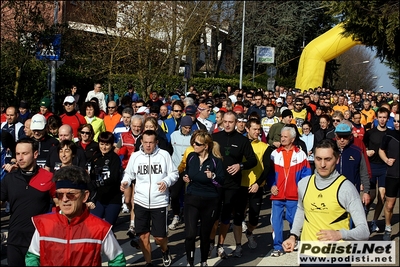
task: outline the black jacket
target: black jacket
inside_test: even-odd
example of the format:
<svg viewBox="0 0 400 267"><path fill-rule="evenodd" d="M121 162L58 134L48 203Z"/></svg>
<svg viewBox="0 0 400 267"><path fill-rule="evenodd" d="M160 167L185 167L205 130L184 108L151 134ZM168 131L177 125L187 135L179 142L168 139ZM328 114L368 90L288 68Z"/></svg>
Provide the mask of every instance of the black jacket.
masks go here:
<svg viewBox="0 0 400 267"><path fill-rule="evenodd" d="M229 133L223 131L219 132L212 135L214 141L215 141L219 144L220 148L221 155L223 156L223 164L225 172L224 184L223 188L236 189L240 188L241 184L241 177L242 179L241 171L239 171L234 175L230 175L226 170L228 166L235 164L242 163L245 170L253 168L257 165L257 159L250 143L246 137L235 130ZM243 157L247 160L243 162Z"/></svg>

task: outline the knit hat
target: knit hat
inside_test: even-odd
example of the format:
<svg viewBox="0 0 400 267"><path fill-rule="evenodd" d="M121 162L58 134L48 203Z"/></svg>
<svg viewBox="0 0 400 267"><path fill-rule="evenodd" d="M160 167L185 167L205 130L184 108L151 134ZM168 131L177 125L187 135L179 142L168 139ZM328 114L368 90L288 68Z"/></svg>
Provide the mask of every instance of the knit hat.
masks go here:
<svg viewBox="0 0 400 267"><path fill-rule="evenodd" d="M285 109L282 113L282 118L284 118L288 116L293 116L293 114L291 110L287 109Z"/></svg>
<svg viewBox="0 0 400 267"><path fill-rule="evenodd" d="M192 118L189 116L185 116L181 119L180 126L183 127L188 126L192 126L193 124Z"/></svg>
<svg viewBox="0 0 400 267"><path fill-rule="evenodd" d="M29 104L24 100L21 100L19 106L21 108L29 109L27 108L29 108Z"/></svg>
<svg viewBox="0 0 400 267"><path fill-rule="evenodd" d="M47 108L48 109L50 108L51 104L51 99L48 97L44 97L40 102L40 106L43 106Z"/></svg>

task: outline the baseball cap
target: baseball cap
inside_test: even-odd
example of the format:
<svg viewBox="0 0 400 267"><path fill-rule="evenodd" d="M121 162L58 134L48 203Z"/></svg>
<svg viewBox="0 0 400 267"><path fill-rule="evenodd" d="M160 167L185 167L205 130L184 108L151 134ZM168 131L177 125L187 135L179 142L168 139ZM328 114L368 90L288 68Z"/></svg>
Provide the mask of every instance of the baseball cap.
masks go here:
<svg viewBox="0 0 400 267"><path fill-rule="evenodd" d="M137 111L136 113L140 115L142 115L146 113L147 114L149 114L150 113L149 108L145 106L141 106Z"/></svg>
<svg viewBox="0 0 400 267"><path fill-rule="evenodd" d="M188 115L192 115L196 114L197 108L195 105L190 105L186 107L185 113Z"/></svg>
<svg viewBox="0 0 400 267"><path fill-rule="evenodd" d="M193 124L192 118L189 116L185 116L181 119L180 126L183 127L188 126L192 126Z"/></svg>
<svg viewBox="0 0 400 267"><path fill-rule="evenodd" d="M243 107L240 105L236 105L233 109L234 112L238 112L243 113L244 111Z"/></svg>
<svg viewBox="0 0 400 267"><path fill-rule="evenodd" d="M293 116L293 114L291 110L287 109L285 109L282 113L282 118L284 118L288 116Z"/></svg>
<svg viewBox="0 0 400 267"><path fill-rule="evenodd" d="M43 130L45 128L46 124L46 118L41 114L35 114L31 119L30 129L33 130Z"/></svg>
<svg viewBox="0 0 400 267"><path fill-rule="evenodd" d="M277 98L276 101L276 103L283 103L283 102L282 98Z"/></svg>
<svg viewBox="0 0 400 267"><path fill-rule="evenodd" d="M172 101L179 100L180 100L180 97L177 95L172 95L171 98Z"/></svg>
<svg viewBox="0 0 400 267"><path fill-rule="evenodd" d="M65 98L63 102L63 104L68 103L74 103L75 102L75 98L72 96L69 96L65 97Z"/></svg>
<svg viewBox="0 0 400 267"><path fill-rule="evenodd" d="M340 123L336 126L335 133L338 135L350 135L352 132L351 128L348 124L344 123Z"/></svg>

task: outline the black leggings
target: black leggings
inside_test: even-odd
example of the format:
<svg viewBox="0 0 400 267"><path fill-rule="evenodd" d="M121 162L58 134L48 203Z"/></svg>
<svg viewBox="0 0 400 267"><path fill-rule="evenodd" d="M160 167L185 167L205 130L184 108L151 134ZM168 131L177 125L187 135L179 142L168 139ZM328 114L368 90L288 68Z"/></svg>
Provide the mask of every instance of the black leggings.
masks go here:
<svg viewBox="0 0 400 267"><path fill-rule="evenodd" d="M200 240L201 262L206 262L208 258L209 244L209 240L211 231L213 226L216 219L218 206L218 198L210 198L193 195L185 195L184 206L185 228L185 232L186 236L185 241L185 246L187 258L187 261L193 263L194 259L195 245L197 233L198 225L199 218L201 222L200 229Z"/></svg>
<svg viewBox="0 0 400 267"><path fill-rule="evenodd" d="M239 189L238 200L239 198L238 204L235 209L234 225L241 225L242 221L245 219L247 203L249 204L249 223L254 226L257 226L262 203L263 195L263 188L259 186L259 190L255 193L248 193L248 187L243 187L243 186Z"/></svg>
<svg viewBox="0 0 400 267"><path fill-rule="evenodd" d="M179 215L180 213L180 198L182 194L183 196L183 190L185 183L182 178L180 176L176 183L169 188L170 190L170 194L171 208L174 215Z"/></svg>

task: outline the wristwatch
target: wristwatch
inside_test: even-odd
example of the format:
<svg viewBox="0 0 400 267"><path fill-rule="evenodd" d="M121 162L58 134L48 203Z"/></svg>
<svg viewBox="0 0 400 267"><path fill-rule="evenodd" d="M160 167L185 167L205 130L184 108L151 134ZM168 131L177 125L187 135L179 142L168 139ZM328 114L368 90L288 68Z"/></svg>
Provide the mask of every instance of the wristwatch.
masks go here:
<svg viewBox="0 0 400 267"><path fill-rule="evenodd" d="M238 164L240 165L240 169L243 170L243 164L242 163Z"/></svg>

